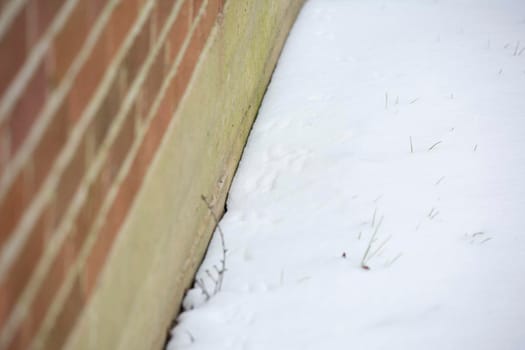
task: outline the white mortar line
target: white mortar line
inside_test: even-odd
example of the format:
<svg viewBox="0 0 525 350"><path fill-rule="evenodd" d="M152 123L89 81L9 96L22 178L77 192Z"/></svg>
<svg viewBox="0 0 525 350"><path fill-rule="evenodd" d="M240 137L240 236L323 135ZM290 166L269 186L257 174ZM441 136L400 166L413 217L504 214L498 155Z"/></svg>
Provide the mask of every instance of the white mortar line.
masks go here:
<svg viewBox="0 0 525 350"><path fill-rule="evenodd" d="M95 160L72 202L60 226L51 240L48 244L48 249L42 259L43 262L38 265L33 277L20 299L18 309L13 310L12 323L15 324L9 328L14 328L21 321L27 312L31 301L35 296L38 287L42 282L53 259L70 229L72 224L71 218L74 218L86 198L88 186L96 176L104 164L106 153L101 152ZM111 143L118 135L119 127L124 121L128 111L134 101L137 94L142 84L146 78L149 69L159 51L162 47L169 31L182 5L181 3L177 3L176 7L166 22L165 26L155 47L152 51L154 53L149 55L140 72L124 103L102 148L108 148ZM140 18L138 28L134 30L133 39L143 26L147 16L153 7L155 0L150 0ZM48 198L54 193L46 186ZM179 57L176 62L177 66L179 64L182 56L179 52ZM51 183L58 185L57 177L52 177L56 179ZM106 85L106 90L110 87L111 79ZM116 73L118 64L114 63L114 70ZM116 178L115 184L123 180ZM92 108L93 116L97 108ZM46 198L41 200L43 207ZM105 91L103 91L101 98L105 97ZM120 58L113 62L122 61ZM123 50L124 55L128 50ZM129 45L123 46L131 46L132 40ZM158 102L156 102L158 109Z"/></svg>
<svg viewBox="0 0 525 350"><path fill-rule="evenodd" d="M25 65L15 78L13 82L1 98L0 103L0 122L3 122L11 111L18 98L32 77L34 72L50 45L54 36L63 26L69 17L69 15L79 0L68 0L60 9L56 17L37 44L33 47Z"/></svg>
<svg viewBox="0 0 525 350"><path fill-rule="evenodd" d="M55 163L43 185L41 191L35 195L35 198L28 209L15 230L9 239L0 250L0 281L3 277L16 255L25 241L30 229L38 218L39 211L33 209L39 202L38 198L42 197L41 193L46 191L46 187L51 183L56 183L58 179L52 179L61 173L57 169L65 168L68 158L64 161L64 155L55 162ZM98 35L104 27L109 18L115 4L118 0L113 0L106 8L100 20L93 29L93 36L91 41L96 42ZM47 109L48 115L41 115L42 119L49 119L55 109L59 107L59 100L55 99L51 104L50 108ZM34 128L39 128L41 132L44 132L46 126L39 122ZM80 58L76 63L80 68L83 62ZM75 138L73 134L65 148L71 143L71 138ZM20 162L21 157L17 158ZM22 162L20 166L24 164Z"/></svg>
<svg viewBox="0 0 525 350"><path fill-rule="evenodd" d="M104 25L108 18L107 13L103 13L93 27L89 34L83 47L75 59L59 86L46 102L41 115L37 117L26 138L20 149L14 157L7 165L3 175L0 179L0 201L4 197L21 169L36 147L46 129L47 124L60 105L62 100L70 88L75 78L95 43L102 30ZM54 36L61 28L64 24L74 6L78 0L70 0L62 9L57 19L32 51L32 54L27 63L19 73L0 101L0 124L6 119L21 93L32 77L34 71L40 62L49 46ZM105 8L114 7L120 0L112 0Z"/></svg>
<svg viewBox="0 0 525 350"><path fill-rule="evenodd" d="M136 23L138 23L137 27L133 27L114 61L112 65L108 70L102 83L100 84L95 97L84 112L78 125L74 130L58 159L46 180L42 186L42 190L37 194L30 207L10 238L6 243L0 257L0 280L4 277L8 269L26 240L31 231L30 230L38 218L39 215L46 203L54 194L54 190L59 184L59 177L65 169L74 155L84 130L88 127L100 103L105 96L108 89L117 71L118 66L131 45L138 31L143 25L153 6L154 0L149 0L149 3L143 8L143 12ZM107 20L112 9L110 5L106 10L109 14L104 18Z"/></svg>
<svg viewBox="0 0 525 350"><path fill-rule="evenodd" d="M121 183L129 172L151 122L157 111L167 89L175 74L190 43L194 33L202 17L201 11L194 22L178 54L176 59L161 88L151 108L144 124L137 134L136 140L132 146L114 184L111 188L98 215L79 256L58 293L48 312L41 328L34 340L33 344L34 348L42 348L42 336L48 332L53 326L56 318L61 310L64 303L72 287L76 277L81 271L98 237L97 232L105 222L106 217L120 188ZM206 6L209 0L204 0Z"/></svg>
<svg viewBox="0 0 525 350"><path fill-rule="evenodd" d="M12 0L10 3L6 4L4 8L0 14L0 40L3 39L10 26L19 13L21 8L22 8L28 0Z"/></svg>

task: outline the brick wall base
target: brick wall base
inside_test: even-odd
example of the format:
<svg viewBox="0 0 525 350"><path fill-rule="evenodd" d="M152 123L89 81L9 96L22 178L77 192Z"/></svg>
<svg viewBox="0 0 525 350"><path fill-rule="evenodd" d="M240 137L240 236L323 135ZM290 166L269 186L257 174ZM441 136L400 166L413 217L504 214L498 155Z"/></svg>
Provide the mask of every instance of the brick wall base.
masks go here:
<svg viewBox="0 0 525 350"><path fill-rule="evenodd" d="M153 349L161 347L173 318L207 246L214 224L200 195L206 196L220 215L234 173L261 100L287 34L303 0L0 0L0 349Z"/></svg>
<svg viewBox="0 0 525 350"><path fill-rule="evenodd" d="M98 287L68 343L68 349L156 349L162 346L171 322L179 307L184 292L189 286L207 245L214 225L200 197L201 193L211 199L218 212L222 212L224 201L254 118L288 32L299 10L302 0L288 1L231 0L226 2L223 14L218 20L179 107L172 120L164 126L167 130L138 195L118 237Z"/></svg>

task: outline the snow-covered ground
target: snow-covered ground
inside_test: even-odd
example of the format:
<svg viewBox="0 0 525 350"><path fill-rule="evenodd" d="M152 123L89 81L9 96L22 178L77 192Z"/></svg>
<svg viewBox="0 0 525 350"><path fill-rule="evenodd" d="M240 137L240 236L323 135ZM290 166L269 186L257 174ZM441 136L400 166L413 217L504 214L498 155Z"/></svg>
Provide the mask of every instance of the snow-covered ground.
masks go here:
<svg viewBox="0 0 525 350"><path fill-rule="evenodd" d="M167 349L284 349L426 349L525 349L525 0L311 0L306 3L290 35L255 124L228 199L228 211L221 222L227 248L226 271L221 291L207 300L198 286L189 293ZM219 234L215 235L198 277L211 290L222 252Z"/></svg>

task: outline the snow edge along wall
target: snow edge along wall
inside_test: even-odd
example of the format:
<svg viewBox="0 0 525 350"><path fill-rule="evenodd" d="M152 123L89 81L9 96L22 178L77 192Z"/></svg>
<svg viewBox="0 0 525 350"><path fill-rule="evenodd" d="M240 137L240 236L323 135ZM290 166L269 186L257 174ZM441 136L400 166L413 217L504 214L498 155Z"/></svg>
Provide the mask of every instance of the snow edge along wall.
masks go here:
<svg viewBox="0 0 525 350"><path fill-rule="evenodd" d="M206 195L218 211L222 209L226 194L256 112L288 32L304 0L285 1L195 0L57 0L53 1L19 0L0 2L0 349L42 348L47 349L137 349L161 347L173 316L203 254L214 225L200 196Z"/></svg>

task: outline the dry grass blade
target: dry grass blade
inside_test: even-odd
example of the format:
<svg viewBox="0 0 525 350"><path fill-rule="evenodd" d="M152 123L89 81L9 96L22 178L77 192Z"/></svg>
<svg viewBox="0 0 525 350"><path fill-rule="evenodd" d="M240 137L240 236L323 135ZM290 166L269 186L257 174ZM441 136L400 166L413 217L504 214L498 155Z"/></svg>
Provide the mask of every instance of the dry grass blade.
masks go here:
<svg viewBox="0 0 525 350"><path fill-rule="evenodd" d="M382 216L379 221L371 237L369 242L362 259L361 262L361 267L368 270L369 268L367 265L368 257L371 248L380 227L382 223L384 216Z"/></svg>
<svg viewBox="0 0 525 350"><path fill-rule="evenodd" d="M398 260L402 255L402 253L400 253L390 261L387 264L387 266L390 266Z"/></svg>
<svg viewBox="0 0 525 350"><path fill-rule="evenodd" d="M443 176L439 178L435 184L435 185L439 185L445 178L445 176Z"/></svg>
<svg viewBox="0 0 525 350"><path fill-rule="evenodd" d="M367 260L373 259L372 258L378 254L381 250L388 242L393 237L391 236L390 236L384 240L378 247L376 250L369 254L369 258L368 256Z"/></svg>

